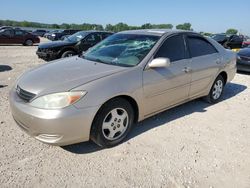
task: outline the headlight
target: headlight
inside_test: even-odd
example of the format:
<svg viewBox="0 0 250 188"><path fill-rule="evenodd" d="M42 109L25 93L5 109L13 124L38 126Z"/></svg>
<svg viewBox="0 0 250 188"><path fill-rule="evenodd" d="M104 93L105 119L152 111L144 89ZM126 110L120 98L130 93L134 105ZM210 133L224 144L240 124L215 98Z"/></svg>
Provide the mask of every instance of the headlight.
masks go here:
<svg viewBox="0 0 250 188"><path fill-rule="evenodd" d="M53 34L51 36L55 37L57 35Z"/></svg>
<svg viewBox="0 0 250 188"><path fill-rule="evenodd" d="M238 54L237 56L237 59L240 60L241 60L241 58Z"/></svg>
<svg viewBox="0 0 250 188"><path fill-rule="evenodd" d="M47 95L39 97L31 102L30 105L37 108L48 109L60 109L68 106L76 102L82 98L88 92L82 91L70 91L72 92L68 92L56 93Z"/></svg>

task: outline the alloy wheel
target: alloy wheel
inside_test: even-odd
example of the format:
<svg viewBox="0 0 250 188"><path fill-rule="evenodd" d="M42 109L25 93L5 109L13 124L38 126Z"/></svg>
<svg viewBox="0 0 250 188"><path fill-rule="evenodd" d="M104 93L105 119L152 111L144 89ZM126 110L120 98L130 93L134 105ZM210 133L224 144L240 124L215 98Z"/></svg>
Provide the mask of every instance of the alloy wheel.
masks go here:
<svg viewBox="0 0 250 188"><path fill-rule="evenodd" d="M124 134L128 127L129 119L128 113L127 113L125 109L121 108L115 108L108 113L104 119L102 126L102 132L104 137L108 140L114 140L119 138Z"/></svg>

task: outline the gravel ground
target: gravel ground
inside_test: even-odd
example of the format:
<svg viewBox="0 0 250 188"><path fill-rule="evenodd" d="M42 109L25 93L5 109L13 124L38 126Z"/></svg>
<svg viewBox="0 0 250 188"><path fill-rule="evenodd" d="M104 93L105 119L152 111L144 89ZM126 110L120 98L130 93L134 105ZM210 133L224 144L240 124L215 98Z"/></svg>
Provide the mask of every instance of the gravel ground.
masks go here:
<svg viewBox="0 0 250 188"><path fill-rule="evenodd" d="M146 120L135 126L127 140L119 146L108 149L101 149L89 142L63 147L56 147L43 144L21 131L12 119L8 102L8 93L14 82L23 72L44 62L36 57L35 52L37 47L11 46L0 46L0 69L12 69L0 73L0 187L228 187L250 187L250 115L250 74L237 74L233 82L226 86L223 101L212 106L200 100L196 100L167 111Z"/></svg>

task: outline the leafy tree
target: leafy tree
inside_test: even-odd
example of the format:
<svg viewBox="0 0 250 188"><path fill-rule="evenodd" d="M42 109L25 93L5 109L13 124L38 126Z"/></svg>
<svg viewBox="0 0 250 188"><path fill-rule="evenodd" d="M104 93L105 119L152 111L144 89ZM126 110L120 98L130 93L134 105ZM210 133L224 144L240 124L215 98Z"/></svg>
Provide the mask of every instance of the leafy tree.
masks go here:
<svg viewBox="0 0 250 188"><path fill-rule="evenodd" d="M230 28L232 29L228 29L226 32L226 34L237 34L238 32L238 30L236 29Z"/></svg>
<svg viewBox="0 0 250 188"><path fill-rule="evenodd" d="M152 29L153 27L154 26L149 23L145 23L147 24L143 24L141 27L141 29Z"/></svg>
<svg viewBox="0 0 250 188"><path fill-rule="evenodd" d="M192 30L191 25L190 23L183 23L185 24L180 24L176 26L176 29L185 30Z"/></svg>
<svg viewBox="0 0 250 188"><path fill-rule="evenodd" d="M60 26L57 24L52 24L51 27L56 29L60 29Z"/></svg>

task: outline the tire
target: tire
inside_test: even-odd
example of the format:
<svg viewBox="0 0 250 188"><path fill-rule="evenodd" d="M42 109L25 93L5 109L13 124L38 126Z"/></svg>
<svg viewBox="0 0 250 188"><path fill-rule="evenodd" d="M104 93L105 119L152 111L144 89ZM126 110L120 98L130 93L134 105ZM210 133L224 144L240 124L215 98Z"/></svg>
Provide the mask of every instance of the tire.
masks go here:
<svg viewBox="0 0 250 188"><path fill-rule="evenodd" d="M64 58L69 57L71 57L77 54L73 51L65 51L62 55L61 57Z"/></svg>
<svg viewBox="0 0 250 188"><path fill-rule="evenodd" d="M224 48L227 49L232 49L228 46L228 42L225 42L223 45Z"/></svg>
<svg viewBox="0 0 250 188"><path fill-rule="evenodd" d="M91 129L90 137L92 141L93 141L98 145L102 147L112 147L122 142L126 137L130 131L132 127L134 120L134 111L130 103L126 100L122 98L115 98L104 104L95 116Z"/></svg>
<svg viewBox="0 0 250 188"><path fill-rule="evenodd" d="M212 87L209 93L205 98L205 100L209 103L213 104L219 102L220 98L221 99L224 89L225 82L224 79L221 75L219 75L214 82Z"/></svg>
<svg viewBox="0 0 250 188"><path fill-rule="evenodd" d="M33 41L31 39L27 39L24 44L26 46L32 46L33 45Z"/></svg>

